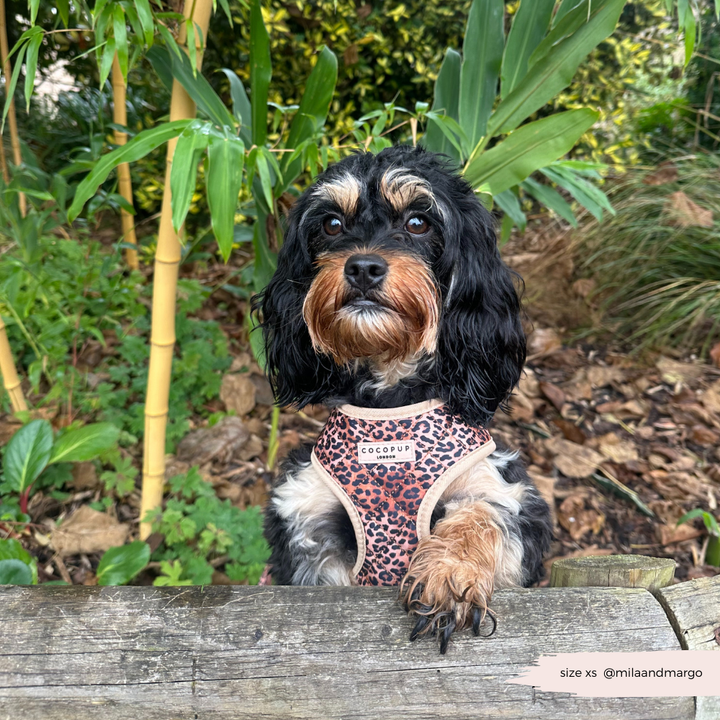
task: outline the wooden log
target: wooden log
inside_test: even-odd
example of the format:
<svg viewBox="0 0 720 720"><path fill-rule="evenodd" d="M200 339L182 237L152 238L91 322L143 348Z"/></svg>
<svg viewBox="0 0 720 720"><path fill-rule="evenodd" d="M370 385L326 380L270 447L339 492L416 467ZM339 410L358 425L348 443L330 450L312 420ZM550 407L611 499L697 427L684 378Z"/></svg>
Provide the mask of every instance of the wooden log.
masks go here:
<svg viewBox="0 0 720 720"><path fill-rule="evenodd" d="M610 555L556 560L552 565L550 586L555 587L610 587L643 588L652 591L669 585L672 581L676 564L674 560L636 555Z"/></svg>
<svg viewBox="0 0 720 720"><path fill-rule="evenodd" d="M207 719L402 719L423 720L501 718L559 720L569 717L598 720L677 720L694 718L694 698L584 698L562 693L543 693L531 687L505 683L544 653L594 651L680 650L680 645L660 604L646 590L610 588L567 588L500 591L491 604L497 616L497 631L486 639L465 631L453 639L444 657L433 639L407 640L413 624L396 603L396 589L213 586L201 588L15 586L0 589L0 626L3 640L0 655L0 704L14 720L150 720Z"/></svg>
<svg viewBox="0 0 720 720"><path fill-rule="evenodd" d="M664 608L673 627L684 649L695 650L704 650L720 652L720 575L712 578L702 578L659 590L656 596ZM697 697L696 718L700 720L717 720L720 716L720 697Z"/></svg>

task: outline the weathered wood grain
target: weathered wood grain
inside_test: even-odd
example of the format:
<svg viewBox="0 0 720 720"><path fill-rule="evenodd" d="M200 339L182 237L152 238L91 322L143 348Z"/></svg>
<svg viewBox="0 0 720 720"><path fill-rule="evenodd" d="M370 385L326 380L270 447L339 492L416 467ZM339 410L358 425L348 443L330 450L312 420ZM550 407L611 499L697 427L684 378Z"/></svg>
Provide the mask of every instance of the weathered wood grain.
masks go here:
<svg viewBox="0 0 720 720"><path fill-rule="evenodd" d="M85 718L155 720L210 718L349 720L355 718L411 718L415 720L499 718L553 719L574 715L581 718L666 720L694 717L693 698L577 698L504 683L544 653L575 651L657 650L679 649L679 643L660 605L647 591L609 588L580 588L506 591L497 593L492 604L498 616L497 632L490 638L476 638L465 632L453 640L446 656L441 656L433 640L407 641L412 624L396 604L393 589L252 587L150 588L42 587L0 588L0 718L18 720L81 720Z"/></svg>
<svg viewBox="0 0 720 720"><path fill-rule="evenodd" d="M567 558L556 560L552 565L550 586L555 587L613 587L642 588L653 591L666 586L672 582L676 565L675 560L637 555L612 555L608 556L594 556L579 558Z"/></svg>
<svg viewBox="0 0 720 720"><path fill-rule="evenodd" d="M712 578L703 578L658 590L656 596L665 609L684 649L720 651L720 575ZM697 720L718 720L720 716L720 697L697 697Z"/></svg>

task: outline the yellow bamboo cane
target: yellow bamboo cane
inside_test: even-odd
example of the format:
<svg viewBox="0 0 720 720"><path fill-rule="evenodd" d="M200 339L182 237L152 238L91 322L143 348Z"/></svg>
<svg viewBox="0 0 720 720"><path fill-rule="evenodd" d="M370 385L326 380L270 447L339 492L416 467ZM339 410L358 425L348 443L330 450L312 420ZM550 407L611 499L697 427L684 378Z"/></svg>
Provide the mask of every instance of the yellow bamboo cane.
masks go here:
<svg viewBox="0 0 720 720"><path fill-rule="evenodd" d="M145 426L142 493L140 518L143 519L148 511L161 507L165 472L165 443L172 361L175 338L175 317L177 278L181 252L180 240L172 225L170 174L176 139L168 142L165 180L157 249L155 258L152 306L151 346L145 414ZM201 64L202 58L197 28L202 32L202 37L206 39L213 0L185 0L185 17L194 20L198 68ZM195 117L195 105L182 86L174 79L171 98L170 121ZM150 523L140 522L140 536L143 540L151 533ZM187 39L183 25L179 37L180 44L187 52Z"/></svg>
<svg viewBox="0 0 720 720"><path fill-rule="evenodd" d="M3 70L6 81L6 89L8 88L12 74L12 67L8 57L9 51L7 38L5 8L4 0L0 0L0 53L3 64ZM10 104L8 116L8 122L14 163L17 167L22 164L21 148L20 143L15 112L14 99ZM21 215L25 218L26 210L26 195L20 191L19 196L19 204Z"/></svg>
<svg viewBox="0 0 720 720"><path fill-rule="evenodd" d="M126 100L126 86L119 63L117 52L113 58L112 73L113 101L113 118L116 125L127 126ZM130 205L133 205L133 197L129 163L122 163L117 168L120 194ZM121 208L121 218L123 237L124 241L133 245L137 244L133 215ZM130 268L135 270L139 268L137 250L133 248L128 248L125 254L127 263ZM127 143L127 134L116 129L114 133L115 144L119 146Z"/></svg>
<svg viewBox="0 0 720 720"><path fill-rule="evenodd" d="M4 387L8 393L14 412L24 411L28 409L22 390L20 381L18 377L14 361L6 332L6 327L0 315L0 372L2 375Z"/></svg>

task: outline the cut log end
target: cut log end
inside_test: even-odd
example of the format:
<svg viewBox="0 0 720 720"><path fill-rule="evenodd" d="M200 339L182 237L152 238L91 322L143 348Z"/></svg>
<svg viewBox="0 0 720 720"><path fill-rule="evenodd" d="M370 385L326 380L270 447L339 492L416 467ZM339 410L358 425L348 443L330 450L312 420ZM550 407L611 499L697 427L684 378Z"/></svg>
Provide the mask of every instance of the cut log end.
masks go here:
<svg viewBox="0 0 720 720"><path fill-rule="evenodd" d="M642 588L652 591L665 587L672 583L676 565L675 560L635 555L612 555L562 559L555 561L552 566L550 586L555 587L609 587Z"/></svg>

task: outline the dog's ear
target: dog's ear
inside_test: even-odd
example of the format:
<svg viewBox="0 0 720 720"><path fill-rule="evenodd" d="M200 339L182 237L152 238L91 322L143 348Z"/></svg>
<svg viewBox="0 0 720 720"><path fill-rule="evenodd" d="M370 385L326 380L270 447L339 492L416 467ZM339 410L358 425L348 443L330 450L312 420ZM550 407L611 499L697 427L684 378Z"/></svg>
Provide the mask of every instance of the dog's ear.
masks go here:
<svg viewBox="0 0 720 720"><path fill-rule="evenodd" d="M252 299L253 310L260 312L265 351L267 374L277 402L282 406L291 405L302 407L307 404L320 402L326 398L332 386L331 379L337 371L329 358L319 356L314 352L306 323L303 318L303 303L312 281L314 270L308 249L298 229L302 202L298 202L290 213L289 224L284 243L278 255L277 269L266 288Z"/></svg>
<svg viewBox="0 0 720 720"><path fill-rule="evenodd" d="M500 258L492 217L472 194L468 193L458 198L444 228L445 248L437 273L444 291L443 305L436 351L437 375L440 395L451 409L472 425L484 425L489 422L498 406L505 402L520 377L526 356L526 342L520 319L520 303L513 281L513 275Z"/></svg>

